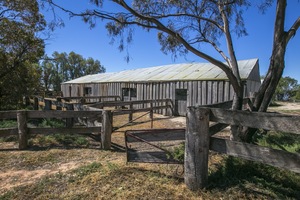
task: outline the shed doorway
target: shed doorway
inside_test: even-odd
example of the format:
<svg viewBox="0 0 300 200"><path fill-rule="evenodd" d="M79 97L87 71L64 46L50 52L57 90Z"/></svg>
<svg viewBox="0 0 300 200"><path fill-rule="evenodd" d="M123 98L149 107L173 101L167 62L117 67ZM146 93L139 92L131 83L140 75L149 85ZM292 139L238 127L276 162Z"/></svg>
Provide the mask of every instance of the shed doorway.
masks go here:
<svg viewBox="0 0 300 200"><path fill-rule="evenodd" d="M176 89L175 92L175 115L185 116L184 115L186 114L187 104L187 89Z"/></svg>

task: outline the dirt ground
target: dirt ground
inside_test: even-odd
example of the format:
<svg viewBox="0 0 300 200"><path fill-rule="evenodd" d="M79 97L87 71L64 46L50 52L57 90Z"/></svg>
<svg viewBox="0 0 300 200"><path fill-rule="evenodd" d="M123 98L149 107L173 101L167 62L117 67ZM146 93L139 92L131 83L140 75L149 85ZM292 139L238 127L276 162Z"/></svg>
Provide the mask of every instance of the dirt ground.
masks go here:
<svg viewBox="0 0 300 200"><path fill-rule="evenodd" d="M53 174L62 173L79 167L86 164L94 162L125 162L125 153L122 148L125 146L124 137L124 133L126 130L147 129L151 129L151 123L149 120L149 116L145 115L144 117L129 125L115 131L112 135L113 151L99 151L99 148L95 147L85 148L80 149L76 148L71 149L55 148L48 147L48 149L40 150L30 149L26 151L21 151L17 150L17 143L11 142L0 143L0 194L17 186L27 185L36 181L45 176ZM186 117L169 117L155 114L154 117L153 128L185 128L186 124ZM296 111L296 114L300 114L300 103L280 103L281 106L272 107L268 110L272 112L283 111ZM118 116L114 118L114 127L119 127L127 123L127 116ZM140 113L136 113L133 118L139 117ZM228 133L227 129L224 134Z"/></svg>

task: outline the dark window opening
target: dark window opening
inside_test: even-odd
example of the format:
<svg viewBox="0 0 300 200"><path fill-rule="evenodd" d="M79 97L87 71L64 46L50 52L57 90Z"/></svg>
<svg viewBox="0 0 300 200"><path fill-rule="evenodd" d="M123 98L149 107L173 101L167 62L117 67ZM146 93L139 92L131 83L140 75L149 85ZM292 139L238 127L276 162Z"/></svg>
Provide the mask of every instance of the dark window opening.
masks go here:
<svg viewBox="0 0 300 200"><path fill-rule="evenodd" d="M175 99L178 100L185 100L186 102L187 98L187 89L176 89L175 93L176 93Z"/></svg>
<svg viewBox="0 0 300 200"><path fill-rule="evenodd" d="M123 100L131 100L131 98L136 98L137 96L137 89L135 88L122 88L122 92Z"/></svg>
<svg viewBox="0 0 300 200"><path fill-rule="evenodd" d="M92 88L90 87L85 87L84 90L84 94L87 95L91 95L92 93Z"/></svg>

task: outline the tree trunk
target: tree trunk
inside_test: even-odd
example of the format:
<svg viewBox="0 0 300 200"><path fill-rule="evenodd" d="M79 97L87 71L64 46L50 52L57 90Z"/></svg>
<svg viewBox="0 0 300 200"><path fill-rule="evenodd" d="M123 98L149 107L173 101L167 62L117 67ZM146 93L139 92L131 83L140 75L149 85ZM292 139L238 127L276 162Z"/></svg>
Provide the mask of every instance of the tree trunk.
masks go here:
<svg viewBox="0 0 300 200"><path fill-rule="evenodd" d="M269 105L272 99L273 94L274 94L279 81L282 76L285 65L285 57L286 47L289 40L291 36L289 32L284 31L285 22L286 0L277 0L276 15L274 31L273 48L269 68L266 76L257 94L253 103L253 111L266 112ZM252 128L244 127L242 131L240 136L242 141L251 142L253 136L257 130ZM293 25L297 28L297 26Z"/></svg>
<svg viewBox="0 0 300 200"><path fill-rule="evenodd" d="M234 97L232 106L232 110L242 110L243 102L243 85L241 85L240 88L240 92L238 92L238 93L242 95L237 95L237 93L236 93ZM241 136L240 138L241 132L241 127L239 126L231 126L231 134L230 139L236 141L241 141Z"/></svg>

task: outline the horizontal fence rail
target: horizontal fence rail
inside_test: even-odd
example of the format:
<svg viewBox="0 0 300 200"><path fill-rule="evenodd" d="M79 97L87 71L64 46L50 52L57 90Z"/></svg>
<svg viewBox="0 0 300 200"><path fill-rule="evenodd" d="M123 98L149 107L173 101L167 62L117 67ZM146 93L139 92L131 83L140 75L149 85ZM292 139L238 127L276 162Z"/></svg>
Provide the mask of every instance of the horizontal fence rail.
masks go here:
<svg viewBox="0 0 300 200"><path fill-rule="evenodd" d="M195 190L205 187L207 184L208 170L208 156L209 150L211 150L228 155L259 162L280 168L286 169L300 174L300 154L296 153L292 153L280 150L273 149L266 147L219 138L210 137L215 133L229 125L235 125L267 130L271 130L291 133L296 134L300 134L300 116L277 114L279 113L266 113L243 111L227 110L219 108L197 107L189 107L187 117L187 126L185 142L185 182L190 189ZM209 121L216 122L216 124L209 126Z"/></svg>
<svg viewBox="0 0 300 200"><path fill-rule="evenodd" d="M111 145L112 121L112 115L111 111L106 111L97 109L92 111L24 111L26 110L18 111L8 111L0 112L0 120L7 119L17 119L18 126L14 128L8 128L0 129L0 137L4 137L14 135L18 135L19 139L19 149L26 149L27 145L28 135L41 134L51 134L55 133L74 134L89 134L93 133L100 141L103 149L110 149ZM62 119L66 119L66 127L60 128L51 128L29 127L27 125L27 121L30 119L41 119L46 119L53 118ZM89 121L85 123L86 127L73 127L73 123L70 124L68 120L69 119L73 120L74 118L85 119L80 121Z"/></svg>

